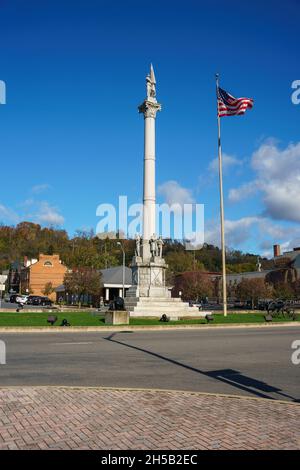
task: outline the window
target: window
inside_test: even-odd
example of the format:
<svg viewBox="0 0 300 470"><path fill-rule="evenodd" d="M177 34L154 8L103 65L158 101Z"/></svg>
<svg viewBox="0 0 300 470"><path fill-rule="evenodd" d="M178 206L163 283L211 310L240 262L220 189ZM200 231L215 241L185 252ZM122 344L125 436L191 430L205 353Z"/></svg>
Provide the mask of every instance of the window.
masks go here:
<svg viewBox="0 0 300 470"><path fill-rule="evenodd" d="M49 261L45 261L44 264L44 266L51 267L53 266L51 262Z"/></svg>

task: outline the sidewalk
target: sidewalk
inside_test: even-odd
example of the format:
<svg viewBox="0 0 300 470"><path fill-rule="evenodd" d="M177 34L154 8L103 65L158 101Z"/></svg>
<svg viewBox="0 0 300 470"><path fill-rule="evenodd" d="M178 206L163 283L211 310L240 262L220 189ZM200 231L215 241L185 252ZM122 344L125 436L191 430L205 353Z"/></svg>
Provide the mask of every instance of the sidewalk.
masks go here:
<svg viewBox="0 0 300 470"><path fill-rule="evenodd" d="M30 327L0 327L0 334L15 333L78 333L89 332L130 331L165 331L205 329L222 329L267 328L291 327L300 328L300 322L294 322L259 323L247 323L239 324L235 323L225 324L197 324L169 325L166 324L162 325L130 325L86 326L62 327L48 326L42 327L38 326Z"/></svg>
<svg viewBox="0 0 300 470"><path fill-rule="evenodd" d="M87 388L55 387L0 388L0 449L146 449L150 450L169 449L300 449L300 404L261 399L171 391Z"/></svg>

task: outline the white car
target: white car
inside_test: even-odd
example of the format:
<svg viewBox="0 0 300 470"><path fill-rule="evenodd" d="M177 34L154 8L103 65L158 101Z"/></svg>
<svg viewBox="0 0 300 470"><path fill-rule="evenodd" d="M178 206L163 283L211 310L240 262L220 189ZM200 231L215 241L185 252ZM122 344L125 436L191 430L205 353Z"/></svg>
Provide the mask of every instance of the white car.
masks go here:
<svg viewBox="0 0 300 470"><path fill-rule="evenodd" d="M29 295L20 295L16 297L16 303L18 303L22 305L23 305L27 302L28 296Z"/></svg>

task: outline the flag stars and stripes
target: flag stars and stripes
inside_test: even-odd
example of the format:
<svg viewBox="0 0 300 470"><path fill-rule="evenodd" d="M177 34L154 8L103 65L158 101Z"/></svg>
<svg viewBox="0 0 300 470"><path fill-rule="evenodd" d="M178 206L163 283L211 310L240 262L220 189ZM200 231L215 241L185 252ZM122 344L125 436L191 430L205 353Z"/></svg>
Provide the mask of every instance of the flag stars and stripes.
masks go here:
<svg viewBox="0 0 300 470"><path fill-rule="evenodd" d="M243 115L249 107L250 110L253 106L254 100L250 98L236 98L231 95L221 88L219 86L217 90L218 106L218 113L219 117L238 115Z"/></svg>

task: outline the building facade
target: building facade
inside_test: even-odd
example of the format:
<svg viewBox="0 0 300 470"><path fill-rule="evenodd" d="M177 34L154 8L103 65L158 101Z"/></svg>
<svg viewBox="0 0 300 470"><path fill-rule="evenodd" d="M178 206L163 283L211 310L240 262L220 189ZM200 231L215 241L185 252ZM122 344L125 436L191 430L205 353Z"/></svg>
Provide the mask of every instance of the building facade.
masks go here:
<svg viewBox="0 0 300 470"><path fill-rule="evenodd" d="M24 267L22 267L20 275L20 285L19 290L23 293L42 296L46 295L45 290L46 286L52 286L53 291L46 294L52 300L56 300L56 294L54 289L63 283L64 277L67 271L67 267L62 262L58 254L48 255L40 254L38 259L29 260L25 258L24 263Z"/></svg>

